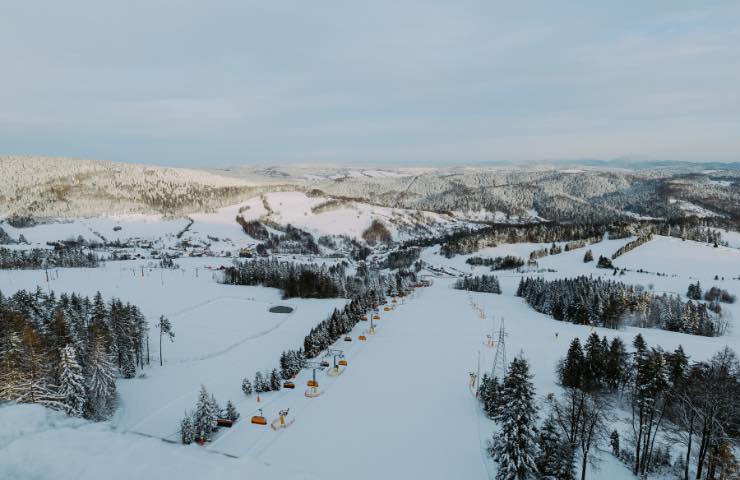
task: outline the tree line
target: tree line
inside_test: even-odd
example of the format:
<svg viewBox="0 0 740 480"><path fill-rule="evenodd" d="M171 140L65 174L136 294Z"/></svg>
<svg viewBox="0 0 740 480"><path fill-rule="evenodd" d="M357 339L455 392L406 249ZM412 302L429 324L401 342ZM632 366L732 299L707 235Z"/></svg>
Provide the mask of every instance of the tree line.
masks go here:
<svg viewBox="0 0 740 480"><path fill-rule="evenodd" d="M382 275L378 269L363 262L358 263L354 276L348 273L346 261L331 266L299 263L272 259L255 259L243 261L235 261L233 266L223 270L221 283L237 285L259 285L281 289L284 298L353 298L370 290L383 290L387 288L394 290L401 288L406 278L413 273L402 269L391 275Z"/></svg>
<svg viewBox="0 0 740 480"><path fill-rule="evenodd" d="M694 300L699 300L703 299L710 302L734 303L736 300L736 296L724 289L714 286L709 289L705 292L703 292L699 280L694 284L690 284L687 290L687 297Z"/></svg>
<svg viewBox="0 0 740 480"><path fill-rule="evenodd" d="M494 224L479 228L465 228L439 235L412 239L404 242L404 246L430 246L441 243L440 253L448 257L476 252L483 248L505 243L539 243L568 242L564 251L576 249L592 243L599 243L607 233L609 239L627 238L632 235L645 238L656 234L717 245L724 245L721 234L715 227L737 228L719 220L710 218L673 218L668 221L656 220L589 222L582 219L576 222L560 223L554 221L522 224Z"/></svg>
<svg viewBox="0 0 740 480"><path fill-rule="evenodd" d="M38 289L32 292L21 290L9 297L0 296L0 400L28 403L37 403L64 411L71 415L97 420L106 419L113 413L116 397L115 377L132 378L148 359L146 344L148 327L147 321L136 306L114 298L106 303L98 291L92 299L75 294L57 296L52 292L47 294Z"/></svg>
<svg viewBox="0 0 740 480"><path fill-rule="evenodd" d="M648 346L640 334L635 336L630 353L620 338L607 339L593 332L583 346L578 338L573 339L565 357L559 361L556 370L560 393L546 396L547 414L542 422L538 422L538 408L527 361L520 356L513 360L503 380L484 375L476 393L487 416L499 423L500 428L489 443L488 450L498 465L497 479L587 479L588 466L596 463L596 452L608 444L613 455L628 465L637 477L646 478L648 474L670 474L683 480L696 479L734 479L740 469L733 450L740 434L740 406L736 400L740 392L740 364L735 353L727 346L706 361L691 363L680 345L672 353ZM617 405L628 410L627 429L619 423L614 411Z"/></svg>
<svg viewBox="0 0 740 480"><path fill-rule="evenodd" d="M501 289L497 277L494 275L483 275L479 276L468 276L458 279L453 286L455 289L490 293L501 294Z"/></svg>
<svg viewBox="0 0 740 480"><path fill-rule="evenodd" d="M525 262L521 257L510 255L498 256L494 258L474 256L467 259L466 264L474 266L486 266L490 267L492 271L499 270L516 269L524 266Z"/></svg>
<svg viewBox="0 0 740 480"><path fill-rule="evenodd" d="M380 268L393 269L400 269L398 268L406 269L412 266L419 258L421 251L421 247L410 247L406 248L403 248L390 252L384 260L380 264Z"/></svg>
<svg viewBox="0 0 740 480"><path fill-rule="evenodd" d="M706 336L715 336L722 335L726 328L725 319L711 311L705 303L690 301L685 302L677 295L656 295L646 292L641 288L614 281L583 276L570 279L559 279L548 281L541 278L522 278L516 293L538 312L550 315L557 320L586 325L599 326L616 329L626 323L641 327L648 327Z"/></svg>
<svg viewBox="0 0 740 480"><path fill-rule="evenodd" d="M243 262L235 261L233 266L226 268L223 272L222 283L236 285L259 285L281 289L284 298L335 298L345 296L347 292L347 278L344 265L340 264L329 266L280 261L275 259L257 259Z"/></svg>
<svg viewBox="0 0 740 480"><path fill-rule="evenodd" d="M439 253L449 258L459 254L469 254L486 247L492 247L502 243L546 243L577 240L586 240L590 243L599 242L603 237L606 227L602 225L575 224L538 223L537 224L515 225L493 225L476 231L452 233L448 238L443 238Z"/></svg>
<svg viewBox="0 0 740 480"><path fill-rule="evenodd" d="M17 249L8 249L0 246L0 269L36 269L47 268L88 267L90 268L99 266L100 260L95 253L78 248L69 247L48 249L34 248L29 250Z"/></svg>
<svg viewBox="0 0 740 480"><path fill-rule="evenodd" d="M668 353L659 348L650 348L639 333L634 339L632 353L627 353L623 343L617 337L610 342L593 332L583 347L577 338L571 342L567 355L558 364L558 379L564 393L559 400L552 400L558 422L572 446L564 445L566 450L582 441L583 432L572 435L583 418L594 416L595 434L590 448L595 448L608 437L613 453L630 466L636 476L644 477L663 469L668 469L681 478L688 480L691 467L695 469L695 479L730 478L740 470L731 448L740 433L740 410L736 400L740 390L740 365L734 352L726 347L706 361L692 364L681 346ZM630 414L629 442L620 445L620 432L607 430L611 408L615 404L625 405ZM678 446L678 455L673 459L673 446Z"/></svg>

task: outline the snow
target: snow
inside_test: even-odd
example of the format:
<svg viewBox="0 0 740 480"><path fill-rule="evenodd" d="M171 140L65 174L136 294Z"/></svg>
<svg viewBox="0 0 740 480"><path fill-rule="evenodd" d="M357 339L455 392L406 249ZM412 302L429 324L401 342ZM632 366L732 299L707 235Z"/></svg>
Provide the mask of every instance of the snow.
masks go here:
<svg viewBox="0 0 740 480"><path fill-rule="evenodd" d="M720 231L723 241L727 242L728 246L733 248L740 249L740 232L734 231L727 231L729 230L715 228L714 230Z"/></svg>
<svg viewBox="0 0 740 480"><path fill-rule="evenodd" d="M733 185L734 183L733 181L725 180L710 180L707 182L711 185L713 185L725 187L729 187Z"/></svg>
<svg viewBox="0 0 740 480"><path fill-rule="evenodd" d="M112 295L138 305L149 320L151 361L158 364L158 333L153 326L160 314L165 314L171 320L176 336L173 343L163 339L165 367L145 369L146 378L118 381L120 405L113 423L119 428L170 439L175 439L177 423L185 410L193 407L199 387L202 383L223 402L244 399L240 388L242 377L253 378L256 371L278 367L279 354L285 349L301 347L305 334L335 308L343 305L345 300L309 300L301 299L281 300L278 290L270 288L221 285L212 280L213 273L205 268L214 258L178 259L183 270L144 269L144 278L140 275L139 261L109 262L99 269L59 269L59 276L46 285L44 272L35 270L4 272L0 277L0 289L5 295L20 289L50 288L57 293L76 292L91 296L99 290L107 301ZM287 305L295 308L291 314L275 314L268 311L273 305Z"/></svg>
<svg viewBox="0 0 740 480"><path fill-rule="evenodd" d="M674 204L678 204L679 208L685 212L689 214L694 215L698 217L705 217L722 216L712 211L700 206L685 200L677 199L673 198L669 198L669 203Z"/></svg>
<svg viewBox="0 0 740 480"><path fill-rule="evenodd" d="M157 439L113 430L108 423L96 424L68 417L60 412L53 412L37 405L0 406L0 465L0 476L5 480L82 480L93 479L128 480L134 478L161 478L196 479L211 478L216 472L219 479L243 479L246 471L258 478L271 479L316 478L309 474L293 472L287 467L259 463L250 458L234 459L218 455L212 455L196 446L182 446L170 444Z"/></svg>
<svg viewBox="0 0 740 480"><path fill-rule="evenodd" d="M244 233L236 218L239 214L247 221L267 219L282 225L290 224L316 235L346 235L358 240L375 219L381 220L391 232L395 240L402 240L410 236L403 229L414 229L418 226L440 230L458 225L467 226L467 222L458 222L436 213L376 206L359 202L342 202L333 208L315 213L311 209L330 201L330 197L312 197L299 191L269 193L251 198L246 201L220 208L213 212L192 214L184 218L167 219L154 215L134 214L80 218L41 224L32 227L17 229L3 222L2 227L10 236L17 239L21 234L35 247L47 247L47 242L74 239L81 235L84 239L100 242L104 240L125 242L130 239L150 241L156 248L172 247L179 241L187 241L195 245L209 245L212 252L228 251L232 254L245 247L255 247L255 241ZM194 222L180 238L176 236L190 224L190 218ZM270 209L265 208L263 197Z"/></svg>
<svg viewBox="0 0 740 480"><path fill-rule="evenodd" d="M497 271L503 294L468 293L450 288L455 278L435 277L433 287L419 289L393 312L382 312L377 334L360 343L357 339L369 326L363 321L351 332L352 342L338 341L336 347L343 349L349 365L337 378L318 372L323 395L309 400L303 393L311 371L303 370L295 381L297 388L247 398L240 391L241 378L253 378L255 371L276 368L281 350L300 347L304 335L345 300L282 300L276 289L222 285L214 282L215 268L229 261L211 258L178 258L179 270L146 269L141 277L141 261L109 262L99 269L62 269L47 285L43 271L0 271L0 290L7 295L23 287L92 294L97 291L137 304L153 325L160 313L169 316L176 334L174 344L164 340L165 366L158 366L158 337L153 329L150 344L152 363L139 378L117 381L121 404L111 422L93 424L29 405L0 407L0 477L13 479L120 478L245 478L423 478L491 478L496 467L483 451L495 425L483 415L467 386L469 372L477 370L479 354L483 371L490 368L494 352L484 346L485 335L497 329L502 316L506 323L508 360L521 352L530 363L540 404L548 393L558 391L553 370L574 336L585 341L592 328L557 321L534 311L513 293L523 275L560 278L586 274L612 277L612 272L581 261L586 248L607 257L632 238L609 240L537 260L543 272ZM704 289L716 284L736 294L740 291L740 250L657 236L651 241L615 259L616 266L630 270L614 279L683 295L689 283L699 278ZM159 440L177 441L177 424L186 409L192 409L201 383L223 404L232 399L243 417L232 429L223 429L206 447L176 445ZM726 336L711 338L629 326L621 330L593 329L602 336L621 336L628 346L639 331L649 345L671 350L681 344L692 360L704 360L726 344L738 349L740 338L734 319L740 318L740 304L722 305L733 327ZM300 194L267 194L267 201L280 217L313 228L333 228L325 215L346 232L361 228L343 209L310 216L310 207L322 201ZM490 272L488 268L465 265L468 254L448 259L438 254L439 246L423 250L423 260L453 274ZM220 228L239 229L230 222L244 204L196 217L192 230L211 235ZM260 408L273 421L280 409L288 408L296 423L281 432L250 424L247 419ZM628 468L603 452L598 473L590 469L590 478L632 478ZM493 257L510 254L527 258L531 251L551 244L498 245L472 255ZM261 215L262 200L252 198L244 215ZM271 314L268 309L276 304L294 307L291 314ZM367 205L362 222L384 210ZM177 229L154 224L155 236ZM488 315L482 320L470 306L472 300ZM653 273L636 273L639 267Z"/></svg>
<svg viewBox="0 0 740 480"><path fill-rule="evenodd" d="M422 224L428 226L437 223L445 224L449 226L451 222L443 216L434 213L375 206L357 202L344 202L331 209L314 213L311 209L327 202L328 197L310 197L300 192L275 192L264 196L272 211L268 218L280 224L289 224L318 235L345 235L358 239L362 237L362 233L377 219L383 222L397 240L404 237L398 231L399 226L413 226L423 219ZM241 214L246 220L258 220L268 212L258 207L249 209ZM258 200L261 206L261 199L253 200L248 204L253 206Z"/></svg>

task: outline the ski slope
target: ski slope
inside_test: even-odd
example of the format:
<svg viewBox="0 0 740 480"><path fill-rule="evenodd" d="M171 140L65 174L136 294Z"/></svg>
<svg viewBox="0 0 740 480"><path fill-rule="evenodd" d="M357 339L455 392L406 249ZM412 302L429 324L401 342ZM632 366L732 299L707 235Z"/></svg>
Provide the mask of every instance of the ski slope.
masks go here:
<svg viewBox="0 0 740 480"><path fill-rule="evenodd" d="M736 294L740 291L740 250L657 236L652 241L614 260L629 271L619 276L581 260L587 247L595 256L610 255L630 239L610 240L537 260L542 272L497 271L503 294L468 293L450 288L455 278L436 277L433 287L418 289L392 312L382 312L376 334L363 343L356 338L368 329L368 322L361 322L353 329L351 343L340 339L334 347L343 349L349 366L336 378L317 372L322 396L307 399L303 394L311 371L303 370L295 381L297 388L262 395L259 402L240 393L241 377L253 378L255 371L275 367L281 350L300 346L304 335L344 300L281 300L275 289L219 285L206 267L228 261L209 258L178 260L183 270L140 269L142 262L111 262L98 269L62 269L46 283L43 271L0 272L0 290L7 295L20 288L41 288L90 294L97 290L138 304L152 324L161 312L170 315L176 334L175 343L164 345L166 364L159 368L156 341L151 342L153 366L144 370L145 378L117 381L121 404L113 421L95 425L23 410L25 421L43 423L31 436L21 427L9 432L0 447L4 478L97 478L106 460L115 463L123 478L137 477L142 471L134 456L154 471L162 465L178 463L178 479L203 478L204 472L217 472L223 478L358 478L492 478L497 468L483 451L496 424L484 417L468 386L469 372L490 369L494 351L484 346L485 336L498 329L501 317L505 318L507 360L522 353L529 361L538 398L558 391L553 370L574 336L584 341L593 330L610 338L620 336L628 346L639 331L649 345L671 350L681 344L693 361L707 359L726 344L736 349L740 344L736 322L740 304L722 305L732 324L725 336L711 338L630 326L618 331L563 323L534 311L514 294L521 276L541 275L548 279L597 274L662 292L684 294L689 283L699 279L705 289L715 284ZM167 444L155 439L177 440L177 424L185 409L193 407L201 383L223 403L232 399L243 417L230 429L222 429L206 447ZM75 468L67 462L34 464L24 454L36 440L43 445L63 444L59 455L92 465L89 470ZM423 250L424 261L453 273L489 273L489 268L465 265L466 255L446 259L433 247ZM590 470L589 478L633 478L627 468L607 453L601 453L597 471ZM281 409L289 408L293 425L278 432L247 421L260 407L270 422ZM526 257L530 251L549 244L502 245L474 254L485 257L512 254ZM296 308L291 314L268 314L268 307L281 303ZM625 412L617 411L616 423L625 439L629 437ZM0 414L14 419L17 407L1 407ZM103 450L96 445L105 441L119 450ZM482 320L471 303L486 312ZM95 460L87 460L92 443Z"/></svg>

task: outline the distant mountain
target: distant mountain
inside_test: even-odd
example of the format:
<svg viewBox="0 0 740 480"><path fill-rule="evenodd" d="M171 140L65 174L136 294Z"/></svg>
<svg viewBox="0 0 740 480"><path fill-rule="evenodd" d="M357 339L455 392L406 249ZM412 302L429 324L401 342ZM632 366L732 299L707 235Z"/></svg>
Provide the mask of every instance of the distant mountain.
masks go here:
<svg viewBox="0 0 740 480"><path fill-rule="evenodd" d="M37 217L74 217L118 213L153 213L172 217L210 211L241 202L267 192L296 191L318 196L387 207L449 214L458 220L490 222L554 220L564 222L589 222L640 217L675 218L689 215L721 217L733 222L740 220L740 163L692 163L629 158L604 161L597 160L559 161L528 166L381 167L344 165L243 166L204 171L74 159L0 156L0 215L9 216L13 214Z"/></svg>

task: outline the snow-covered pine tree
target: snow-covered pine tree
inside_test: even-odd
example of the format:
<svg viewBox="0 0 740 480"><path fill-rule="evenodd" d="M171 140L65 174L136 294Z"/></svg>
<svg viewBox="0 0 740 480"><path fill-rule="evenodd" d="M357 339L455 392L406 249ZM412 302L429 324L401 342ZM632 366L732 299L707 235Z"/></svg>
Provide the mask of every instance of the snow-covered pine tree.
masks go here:
<svg viewBox="0 0 740 480"><path fill-rule="evenodd" d="M575 388L580 388L583 382L584 366L584 355L580 341L577 337L572 340L565 358L560 363L558 367L559 383L564 387Z"/></svg>
<svg viewBox="0 0 740 480"><path fill-rule="evenodd" d="M254 386L254 391L257 393L262 393L266 391L264 387L265 387L265 380L264 380L262 372L258 371L255 373Z"/></svg>
<svg viewBox="0 0 740 480"><path fill-rule="evenodd" d="M180 424L180 430L181 440L183 444L189 444L193 441L194 437L194 428L193 424L192 415L186 411L184 416Z"/></svg>
<svg viewBox="0 0 740 480"><path fill-rule="evenodd" d="M253 387L251 382L246 378L244 378L242 382L242 387L241 385L242 390L246 396L248 396L252 395L253 391Z"/></svg>
<svg viewBox="0 0 740 480"><path fill-rule="evenodd" d="M234 422L240 417L240 415L237 411L233 403L229 400L226 406L225 417L230 420Z"/></svg>
<svg viewBox="0 0 740 480"><path fill-rule="evenodd" d="M269 387L271 391L279 391L281 388L281 383L280 376L277 369L273 369L271 373L270 374L270 383Z"/></svg>
<svg viewBox="0 0 740 480"><path fill-rule="evenodd" d="M496 418L498 413L500 404L499 403L500 386L498 377L489 377L488 374L484 374L481 380L478 394L484 410L489 418Z"/></svg>
<svg viewBox="0 0 740 480"><path fill-rule="evenodd" d="M568 443L562 440L557 430L556 419L551 415L549 415L539 430L537 439L538 447L538 453L536 459L536 464L539 476L538 478L545 480L571 480L574 478L572 452Z"/></svg>
<svg viewBox="0 0 740 480"><path fill-rule="evenodd" d="M202 384L195 410L193 417L193 426L196 437L204 440L205 441L210 439L216 419L216 413L213 409L213 404L211 398L205 386Z"/></svg>
<svg viewBox="0 0 740 480"><path fill-rule="evenodd" d="M86 398L86 394L82 369L77 361L76 353L73 346L68 345L60 351L59 382L59 392L60 400L64 407L65 412L69 415L78 417L82 416Z"/></svg>
<svg viewBox="0 0 740 480"><path fill-rule="evenodd" d="M116 389L114 377L114 367L109 358L102 334L96 334L93 338L92 350L89 357L86 375L87 399L87 403L85 407L85 417L95 420L103 420L108 418L112 412L116 396Z"/></svg>
<svg viewBox="0 0 740 480"><path fill-rule="evenodd" d="M220 405L213 394L211 394L210 399L212 412L216 418L221 418L222 410Z"/></svg>
<svg viewBox="0 0 740 480"><path fill-rule="evenodd" d="M584 348L585 360L584 366L586 367L583 372L583 384L581 388L585 390L592 391L600 388L604 381L603 375L605 362L605 352L602 351L602 343L598 334L594 332L589 335Z"/></svg>
<svg viewBox="0 0 740 480"><path fill-rule="evenodd" d="M536 425L537 413L534 387L531 381L528 362L523 357L517 357L511 363L502 387L501 400L506 407L501 409L497 418L501 425L500 431L494 436L493 447L493 456L498 465L496 480L524 480L533 478L537 471L534 459L537 451Z"/></svg>

